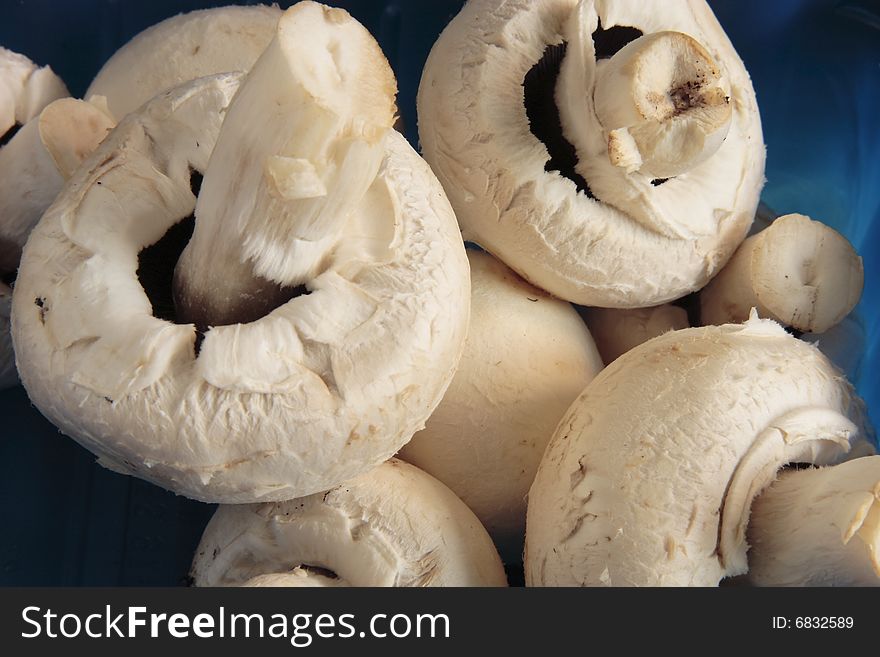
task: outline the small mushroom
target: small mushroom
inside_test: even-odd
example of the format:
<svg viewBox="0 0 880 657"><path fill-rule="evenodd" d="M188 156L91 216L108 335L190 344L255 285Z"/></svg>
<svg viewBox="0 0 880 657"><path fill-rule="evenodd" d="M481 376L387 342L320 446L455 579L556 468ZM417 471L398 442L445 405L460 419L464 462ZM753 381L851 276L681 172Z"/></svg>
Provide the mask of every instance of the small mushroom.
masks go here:
<svg viewBox="0 0 880 657"><path fill-rule="evenodd" d="M39 67L25 56L0 47L0 146L6 143L11 137L15 129L20 127L39 114L45 106L54 100L69 96L69 92L61 79L48 67Z"/></svg>
<svg viewBox="0 0 880 657"><path fill-rule="evenodd" d="M85 98L99 95L106 98L110 112L118 119L133 111L156 95L195 78L226 72L247 72L272 40L282 11L276 6L228 6L194 11L169 18L154 25L137 35L115 53L104 65L86 91Z"/></svg>
<svg viewBox="0 0 880 657"><path fill-rule="evenodd" d="M400 452L400 457L433 475L453 490L475 513L492 536L506 563L520 562L525 526L526 498L544 449L565 410L604 366L589 332L572 306L530 285L489 254L468 250L471 271L471 309L469 331L460 365L444 398L426 424Z"/></svg>
<svg viewBox="0 0 880 657"><path fill-rule="evenodd" d="M744 324L684 329L659 336L624 354L597 376L563 418L544 455L529 496L525 557L527 585L597 585L714 586L723 578L745 573L748 569L746 531L751 501L774 480L778 469L790 463L831 464L872 451L864 405L819 350L787 334L777 323L753 317Z"/></svg>
<svg viewBox="0 0 880 657"><path fill-rule="evenodd" d="M241 85L239 74L201 78L160 96L124 119L73 177L27 241L13 298L13 337L21 378L33 403L62 430L98 455L102 464L202 501L240 503L294 498L324 490L369 469L393 455L423 425L449 385L463 348L468 316L469 276L464 248L453 213L430 169L392 127L394 112L394 77L375 40L344 11L302 1L284 14L275 39ZM145 287L138 272L167 236L184 234L193 211L196 230L176 268L178 311L170 302L176 252L159 257L159 284ZM194 193L200 173L205 175L197 200Z"/></svg>
<svg viewBox="0 0 880 657"><path fill-rule="evenodd" d="M624 353L649 340L672 330L678 330L690 327L687 312L684 308L667 304L655 307L634 309L618 309L584 308L578 310L589 328L603 361L608 365Z"/></svg>
<svg viewBox="0 0 880 657"><path fill-rule="evenodd" d="M753 503L747 533L750 546L748 579L752 584L764 586L880 586L880 455L854 459L832 467L784 471Z"/></svg>
<svg viewBox="0 0 880 657"><path fill-rule="evenodd" d="M370 586L375 587L506 586L506 577L493 543L473 513L445 485L413 466L395 459L326 492L294 500L257 505L221 506L208 524L196 552L191 573L195 586Z"/></svg>
<svg viewBox="0 0 880 657"><path fill-rule="evenodd" d="M862 260L845 237L826 225L799 214L790 214L778 218L766 229L744 241L728 264L701 293L701 319L704 324L718 324L743 321L754 306L760 314L803 332L823 333L838 323L853 310L861 297L864 281Z"/></svg>
<svg viewBox="0 0 880 657"><path fill-rule="evenodd" d="M631 0L560 0L532 1L470 0L444 31L429 56L418 92L419 132L424 153L446 189L466 239L481 245L531 282L560 297L586 306L632 308L660 305L702 288L729 258L746 235L757 207L763 182L765 154L757 103L747 72L705 0L658 4Z"/></svg>

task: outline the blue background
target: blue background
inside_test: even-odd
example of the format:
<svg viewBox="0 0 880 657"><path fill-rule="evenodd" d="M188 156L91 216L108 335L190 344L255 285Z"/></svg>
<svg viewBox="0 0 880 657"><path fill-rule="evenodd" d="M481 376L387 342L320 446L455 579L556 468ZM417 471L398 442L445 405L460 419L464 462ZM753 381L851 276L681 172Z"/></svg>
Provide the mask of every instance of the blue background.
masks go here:
<svg viewBox="0 0 880 657"><path fill-rule="evenodd" d="M877 0L719 0L709 1L754 78L768 150L767 183L762 200L781 213L800 212L822 220L844 233L864 257L866 286L859 312L867 330L869 344L857 386L877 419L880 415L880 390L876 373L880 362L880 301L877 283L880 265L880 4ZM214 507L181 498L146 483L99 468L90 454L63 436L31 406L22 387L0 392L0 585L174 585L184 583L193 551ZM51 65L78 97L106 59L120 46L145 27L176 13L229 3L192 0L0 0L0 45L25 54L38 63ZM463 3L459 0L384 1L327 2L347 9L378 38L398 76L401 112L409 139L416 144L415 97L424 60L438 34Z"/></svg>

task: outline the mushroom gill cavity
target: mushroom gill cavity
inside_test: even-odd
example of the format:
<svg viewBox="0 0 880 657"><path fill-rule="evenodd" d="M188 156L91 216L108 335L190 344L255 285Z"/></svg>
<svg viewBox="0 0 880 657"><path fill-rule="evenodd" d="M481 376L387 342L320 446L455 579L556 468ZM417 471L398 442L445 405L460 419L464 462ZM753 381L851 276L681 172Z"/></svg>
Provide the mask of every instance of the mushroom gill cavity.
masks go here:
<svg viewBox="0 0 880 657"><path fill-rule="evenodd" d="M547 46L540 60L527 72L523 82L525 108L532 134L546 147L550 157L545 166L545 171L554 171L576 184L577 191L585 193L589 198L595 198L587 182L576 170L578 160L575 146L564 137L558 106L555 100L555 89L568 44L564 43ZM592 34L597 59L606 59L611 57L630 42L640 37L643 33L635 27L615 26L604 30L600 23L598 29ZM662 179L651 181L656 186L667 181Z"/></svg>
<svg viewBox="0 0 880 657"><path fill-rule="evenodd" d="M195 215L191 214L176 223L156 242L142 249L139 254L137 274L139 281L151 303L153 315L160 319L174 323L189 323L178 320L179 314L174 300L173 289L174 269L184 249L191 239L195 226ZM308 293L304 285L293 288L287 288L286 293L273 307L266 310L262 306L258 312L239 318L239 323L245 323L256 320L293 298ZM198 197L201 187L203 176L200 171L190 170L190 187L194 196ZM196 350L197 355L208 326L197 325Z"/></svg>
<svg viewBox="0 0 880 657"><path fill-rule="evenodd" d="M338 580L339 576L336 572L330 569L320 566L308 564L301 564L296 567L310 574L325 577L334 580Z"/></svg>
<svg viewBox="0 0 880 657"><path fill-rule="evenodd" d="M592 34L596 57L596 60L609 59L631 42L643 36L643 32L635 27L616 25L604 30L600 21L597 28Z"/></svg>
<svg viewBox="0 0 880 657"><path fill-rule="evenodd" d="M550 156L544 167L547 172L555 171L575 184L579 192L583 192L590 198L594 198L586 180L574 170L578 161L575 147L564 137L559 112L554 96L556 84L567 47L566 43L548 46L540 60L527 72L523 82L525 108L532 134L545 145Z"/></svg>
<svg viewBox="0 0 880 657"><path fill-rule="evenodd" d="M15 242L0 237L0 282L10 287L13 287L17 274L17 268L19 259L21 255L21 248Z"/></svg>

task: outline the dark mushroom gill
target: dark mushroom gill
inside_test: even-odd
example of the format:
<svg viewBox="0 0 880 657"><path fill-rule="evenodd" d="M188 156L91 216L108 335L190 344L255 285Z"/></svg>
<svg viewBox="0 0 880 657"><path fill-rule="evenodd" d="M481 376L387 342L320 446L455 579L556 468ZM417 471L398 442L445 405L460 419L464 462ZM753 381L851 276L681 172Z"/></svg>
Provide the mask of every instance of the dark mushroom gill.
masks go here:
<svg viewBox="0 0 880 657"><path fill-rule="evenodd" d="M191 214L176 223L156 242L142 249L139 254L137 275L140 283L151 303L154 317L175 323L186 323L178 321L178 314L173 295L173 283L175 267L184 249L191 239L195 226L195 215ZM194 196L198 197L203 177L202 173L191 169L190 176L190 187ZM292 299L308 292L304 286L289 288L275 308ZM194 352L198 355L205 333L210 327L198 325ZM240 317L240 324L257 320L268 312L261 308L260 312L254 316Z"/></svg>
<svg viewBox="0 0 880 657"><path fill-rule="evenodd" d="M525 108L532 134L544 144L550 156L545 166L546 172L554 171L573 182L579 192L583 192L590 198L594 198L588 183L576 170L578 160L575 147L564 137L558 107L555 101L555 89L568 44L564 42L560 44L547 46L541 58L527 73L523 82ZM614 26L606 30L600 26L592 34L597 60L610 58L629 43L643 35L637 28L626 26ZM657 179L650 181L653 186L663 185L668 179Z"/></svg>

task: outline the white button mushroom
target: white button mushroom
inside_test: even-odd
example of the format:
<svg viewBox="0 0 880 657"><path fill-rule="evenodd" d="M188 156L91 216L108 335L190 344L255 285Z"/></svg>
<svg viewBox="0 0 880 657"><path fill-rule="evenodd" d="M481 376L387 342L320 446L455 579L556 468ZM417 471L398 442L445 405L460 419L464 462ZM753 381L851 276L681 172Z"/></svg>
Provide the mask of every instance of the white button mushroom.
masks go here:
<svg viewBox="0 0 880 657"><path fill-rule="evenodd" d="M623 354L650 339L672 330L678 330L690 327L687 312L684 308L667 304L656 307L633 309L582 308L578 310L587 324L604 363L609 364Z"/></svg>
<svg viewBox="0 0 880 657"><path fill-rule="evenodd" d="M880 455L851 460L839 465L824 468L785 471L753 502L747 535L750 544L748 580L753 584L765 586L880 586Z"/></svg>
<svg viewBox="0 0 880 657"><path fill-rule="evenodd" d="M760 314L804 332L823 333L840 322L856 306L862 293L864 278L862 260L845 237L826 225L799 214L790 214L778 218L766 229L744 241L727 265L700 294L701 306L701 319L704 324L720 324L744 320L754 306Z"/></svg>
<svg viewBox="0 0 880 657"><path fill-rule="evenodd" d="M424 470L451 488L475 513L492 536L506 562L518 563L521 559L525 526L526 498L544 449L564 412L603 366L590 333L571 305L534 288L489 254L468 250L471 267L471 316L464 354L446 396L425 425L401 451L399 456Z"/></svg>
<svg viewBox="0 0 880 657"><path fill-rule="evenodd" d="M372 470L326 492L284 502L258 505L220 506L206 528L193 561L192 574L195 586L384 586L407 587L446 586L506 586L506 577L493 543L473 513L445 485L411 465L393 459Z"/></svg>
<svg viewBox="0 0 880 657"><path fill-rule="evenodd" d="M277 36L236 94L238 76L204 78L160 96L123 120L74 177L36 228L25 249L13 303L13 336L21 378L34 404L59 427L98 455L102 464L200 500L233 503L288 499L327 489L388 459L423 425L449 385L464 344L468 313L469 276L463 243L442 189L426 164L393 129L393 74L369 34L344 12L303 1L281 19ZM144 252L195 210L196 233L207 205L205 239L218 229L241 249L238 264L210 279L179 276L190 299L213 299L193 308L206 334L199 350L196 327L159 318L137 274ZM278 308L250 301L258 288L238 285L237 314L214 319L216 291L228 292L233 271L243 272L245 281L284 291ZM328 194L314 198L290 198L278 190L297 188L304 167L284 165L290 159L308 159ZM191 171L206 172L198 205L191 189ZM170 297L171 271L167 257L164 289ZM296 295L293 285L303 285L308 293ZM222 198L232 207L216 207Z"/></svg>
<svg viewBox="0 0 880 657"><path fill-rule="evenodd" d="M104 65L90 85L84 97L88 99L95 95L106 96L109 110L118 119L133 111L157 94L199 77L228 72L248 71L275 35L276 27L282 12L277 6L230 6L200 10L174 16L154 25L137 35L115 53Z"/></svg>
<svg viewBox="0 0 880 657"><path fill-rule="evenodd" d="M658 4L634 0L471 0L445 30L429 56L418 93L419 133L425 154L447 191L466 238L488 249L531 282L560 297L587 306L630 308L658 305L702 288L744 239L756 209L763 180L765 155L757 103L745 68L704 0Z"/></svg>
<svg viewBox="0 0 880 657"><path fill-rule="evenodd" d="M863 403L817 348L795 339L772 321L752 318L745 324L680 330L657 337L620 357L595 378L563 418L546 451L530 492L526 540L526 580L528 585L717 585L721 579L747 571L745 535L751 501L774 479L778 468L790 463L830 464L870 449L864 439L869 436Z"/></svg>

